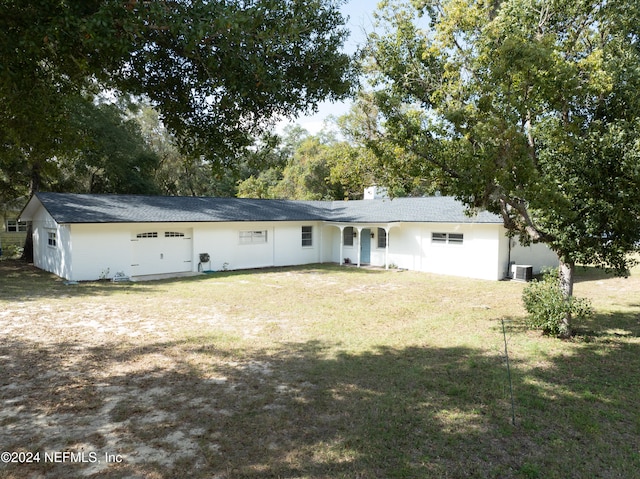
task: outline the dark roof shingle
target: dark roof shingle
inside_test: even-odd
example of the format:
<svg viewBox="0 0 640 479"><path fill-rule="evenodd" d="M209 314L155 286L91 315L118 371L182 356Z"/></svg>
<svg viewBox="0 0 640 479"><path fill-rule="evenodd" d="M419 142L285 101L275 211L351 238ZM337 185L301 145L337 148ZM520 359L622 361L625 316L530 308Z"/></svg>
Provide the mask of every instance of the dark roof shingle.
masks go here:
<svg viewBox="0 0 640 479"><path fill-rule="evenodd" d="M501 223L501 219L493 214L483 211L474 216L466 216L463 204L451 197L401 198L378 200L336 201L306 201L197 197L186 197L53 193L37 193L36 197L53 218L59 223L98 223L231 222L254 221L327 221L351 223L432 222L455 223ZM23 212L24 219L29 219L29 204Z"/></svg>

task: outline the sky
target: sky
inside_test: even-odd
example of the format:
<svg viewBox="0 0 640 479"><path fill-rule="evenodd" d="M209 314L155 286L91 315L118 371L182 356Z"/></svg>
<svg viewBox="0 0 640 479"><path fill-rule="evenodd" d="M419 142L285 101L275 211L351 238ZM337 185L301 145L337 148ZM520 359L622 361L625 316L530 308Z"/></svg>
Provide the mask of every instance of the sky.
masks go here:
<svg viewBox="0 0 640 479"><path fill-rule="evenodd" d="M358 47L364 43L367 34L373 30L373 13L379 0L349 0L346 4L342 6L341 10L344 16L348 18L346 26L351 32L350 36L345 44L345 51L350 54L354 53ZM293 124L298 124L307 130L312 134L318 133L323 127L326 118L332 115L337 117L347 113L351 104L350 100L345 102L337 103L324 102L319 105L318 113L312 115L302 116L296 119L283 121L278 124L277 129L280 133L286 125Z"/></svg>

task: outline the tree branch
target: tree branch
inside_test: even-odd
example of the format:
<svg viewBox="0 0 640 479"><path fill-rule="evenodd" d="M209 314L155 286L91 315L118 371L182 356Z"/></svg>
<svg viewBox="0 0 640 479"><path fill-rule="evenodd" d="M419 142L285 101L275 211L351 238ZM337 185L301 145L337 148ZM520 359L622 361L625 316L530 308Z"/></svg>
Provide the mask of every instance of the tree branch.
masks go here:
<svg viewBox="0 0 640 479"><path fill-rule="evenodd" d="M526 234L531 241L535 243L539 242L548 243L554 240L553 236L539 229L533 220L528 210L527 203L522 199L508 196L502 193L498 199L500 206L500 211L506 228L513 231L519 231ZM517 221L513 214L514 210L520 221Z"/></svg>

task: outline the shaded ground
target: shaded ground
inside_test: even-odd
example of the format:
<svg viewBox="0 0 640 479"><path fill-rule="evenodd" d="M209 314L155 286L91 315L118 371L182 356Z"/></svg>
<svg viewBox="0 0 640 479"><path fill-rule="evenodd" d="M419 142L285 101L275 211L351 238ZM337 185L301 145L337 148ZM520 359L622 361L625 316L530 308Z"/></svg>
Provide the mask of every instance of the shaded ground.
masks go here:
<svg viewBox="0 0 640 479"><path fill-rule="evenodd" d="M413 273L342 271L337 268L287 269L138 284L93 283L65 287L60 280L17 263L0 263L0 450L14 452L17 463L0 464L0 478L121 477L150 478L386 478L633 477L640 468L640 311L638 282L598 277L582 283L606 311L572 343L561 343L524 330L517 314L507 321L516 396L517 426L512 425L500 322L518 299L522 285L440 279ZM36 451L40 459L24 463Z"/></svg>

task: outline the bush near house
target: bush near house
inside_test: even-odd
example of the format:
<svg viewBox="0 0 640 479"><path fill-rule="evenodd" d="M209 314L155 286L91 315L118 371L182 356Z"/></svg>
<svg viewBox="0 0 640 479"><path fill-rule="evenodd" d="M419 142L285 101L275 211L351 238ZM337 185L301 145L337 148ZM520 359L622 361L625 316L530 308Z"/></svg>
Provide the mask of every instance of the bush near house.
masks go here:
<svg viewBox="0 0 640 479"><path fill-rule="evenodd" d="M0 242L0 260L16 259L22 256L23 247L11 244L3 246Z"/></svg>
<svg viewBox="0 0 640 479"><path fill-rule="evenodd" d="M563 320L569 312L574 321L581 321L591 318L594 312L589 299L573 297L567 300L561 295L560 282L557 269L550 269L544 272L541 280L534 280L525 287L522 298L525 308L528 313L528 325L535 329L541 329L545 334L559 336L565 333Z"/></svg>

